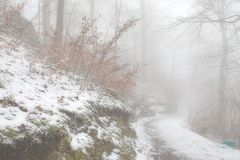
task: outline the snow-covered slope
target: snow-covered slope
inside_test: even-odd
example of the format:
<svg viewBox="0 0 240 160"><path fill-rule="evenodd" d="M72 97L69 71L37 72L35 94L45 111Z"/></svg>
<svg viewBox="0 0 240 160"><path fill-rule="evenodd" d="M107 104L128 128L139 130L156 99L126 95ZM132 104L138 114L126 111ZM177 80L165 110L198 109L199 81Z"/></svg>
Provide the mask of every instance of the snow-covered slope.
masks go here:
<svg viewBox="0 0 240 160"><path fill-rule="evenodd" d="M123 129L127 129L132 130L128 126L128 122L129 110L121 101L114 98L94 87L90 90L83 89L81 83L82 81L80 77L71 78L71 77L62 75L59 71L49 68L39 63L37 59L29 56L29 51L22 46L17 47L14 51L9 52L7 45L12 40L6 36L1 36L0 67L0 153L0 157L5 154L5 160L8 155L4 150L4 146L16 146L21 140L30 135L33 137L28 141L34 141L35 146L43 140L41 136L38 136L38 133L51 133L54 127L54 131L61 132L60 136L59 145L66 136L71 149L71 151L81 151L81 154L85 156L93 153L99 144L98 143L105 143L112 147L106 149L103 147L99 152L97 157L106 157L120 154L123 147L132 146L134 140L130 136L121 134ZM121 120L127 125L119 125ZM21 153L12 153L18 157ZM12 152L16 151L13 148Z"/></svg>

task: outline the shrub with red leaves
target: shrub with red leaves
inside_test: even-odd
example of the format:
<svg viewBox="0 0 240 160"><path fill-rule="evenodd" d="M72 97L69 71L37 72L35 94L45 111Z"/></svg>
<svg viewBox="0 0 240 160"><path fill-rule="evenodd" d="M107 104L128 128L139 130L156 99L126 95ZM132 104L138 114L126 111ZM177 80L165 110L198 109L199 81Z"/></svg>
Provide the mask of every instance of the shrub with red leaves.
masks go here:
<svg viewBox="0 0 240 160"><path fill-rule="evenodd" d="M128 91L135 86L135 84L137 73L137 69L134 67L127 64L120 64L118 61L119 57L116 56L115 49L115 45L121 36L129 29L135 25L136 21L134 18L128 21L117 31L113 37L106 41L102 40L102 34L98 32L96 28L92 29L93 24L92 24L84 17L83 20L80 34L76 37L73 37L68 34L63 45L63 54L59 55L57 47L54 38L54 36L48 46L45 46L45 52L50 59L57 67L62 69L68 72L72 72L81 75L84 79L85 85L93 83L97 84L101 86L105 89L112 89L119 92Z"/></svg>
<svg viewBox="0 0 240 160"><path fill-rule="evenodd" d="M2 8L0 13L1 17L1 22L3 26L1 27L8 27L12 25L12 21L16 15L20 14L24 8L27 3L27 1L25 0L21 2L14 6L7 5L6 7Z"/></svg>

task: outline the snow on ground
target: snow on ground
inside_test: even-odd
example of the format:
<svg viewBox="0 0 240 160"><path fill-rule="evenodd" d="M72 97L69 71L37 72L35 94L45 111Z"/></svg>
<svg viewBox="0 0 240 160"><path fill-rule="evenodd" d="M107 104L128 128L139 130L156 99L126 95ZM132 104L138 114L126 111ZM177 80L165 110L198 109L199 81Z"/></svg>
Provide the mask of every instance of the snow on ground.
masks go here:
<svg viewBox="0 0 240 160"><path fill-rule="evenodd" d="M115 149L110 155L104 154L103 154L102 158L105 160L120 160L121 159L119 155L117 154L115 154L119 151Z"/></svg>
<svg viewBox="0 0 240 160"><path fill-rule="evenodd" d="M175 118L171 116L161 115L159 115L159 119L158 117L152 124L152 128L153 127L158 130L159 136L161 138L166 142L166 147L170 147L168 148L175 150L176 155L183 155L191 159L196 160L239 160L240 158L240 151L231 149L223 145L215 143L191 131L191 130L184 126L183 120L180 118Z"/></svg>
<svg viewBox="0 0 240 160"><path fill-rule="evenodd" d="M85 154L86 152L86 148L84 147L90 147L94 144L94 140L92 140L92 139L88 134L84 133L80 133L76 135L72 135L73 139L71 143L71 145L73 150L78 150L80 147Z"/></svg>
<svg viewBox="0 0 240 160"><path fill-rule="evenodd" d="M75 79L62 75L56 70L49 69L38 62L38 60L30 59L32 60L26 59L26 55L30 52L21 45L9 53L8 47L12 40L1 32L0 37L0 63L0 130L3 130L7 128L17 129L22 126L26 126L34 130L37 126L33 124L45 122L51 125L64 125L64 123L69 118L60 111L65 110L80 115L85 115L91 112L90 106L90 102L96 102L100 106L107 108L112 107L126 110L126 106L120 101L110 97L100 91L95 87L90 90L83 90L81 84L81 77L76 77ZM91 137L85 134L79 134L75 133L69 129L67 129L70 133L72 140L71 144L74 149L87 147L93 143ZM113 133L108 133L109 128L99 128L104 135ZM65 125L64 128L69 127ZM92 124L96 126L98 124Z"/></svg>
<svg viewBox="0 0 240 160"><path fill-rule="evenodd" d="M151 155L152 146L153 147L151 142L151 138L146 132L144 127L146 122L153 120L150 118L144 118L138 121L138 122L133 124L133 126L135 129L137 136L137 140L135 152L137 153L136 160L152 160Z"/></svg>
<svg viewBox="0 0 240 160"><path fill-rule="evenodd" d="M156 116L142 119L133 125L136 131L138 139L137 144L136 152L137 156L136 160L151 160L155 159L160 160L163 156L163 160L171 160L180 159L187 160L185 159L194 160L240 160L240 151L229 148L227 146L216 143L211 141L192 131L188 128L186 126L183 119L176 116L170 115L163 115L161 114ZM168 152L167 156L163 155L166 151ZM156 136L158 139L157 141ZM155 144L160 143L162 144Z"/></svg>

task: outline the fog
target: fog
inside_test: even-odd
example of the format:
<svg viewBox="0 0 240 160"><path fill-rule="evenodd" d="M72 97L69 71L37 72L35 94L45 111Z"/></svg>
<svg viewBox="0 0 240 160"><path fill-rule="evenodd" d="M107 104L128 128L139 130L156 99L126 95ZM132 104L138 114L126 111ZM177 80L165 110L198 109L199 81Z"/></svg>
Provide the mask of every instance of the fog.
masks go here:
<svg viewBox="0 0 240 160"><path fill-rule="evenodd" d="M99 0L94 2L94 15L91 15L91 1L72 1L65 2L65 12L64 23L70 25L67 32L73 35L79 32L81 22L83 17L89 17L93 16L96 21L94 25L101 34L104 34L103 39L107 39L114 35L116 28L125 23L128 19L135 18L137 19L135 26L131 27L119 40L117 43L118 50L117 55L122 63L128 63L139 68L137 83L131 96L144 97L145 100L153 98L158 102L167 102L169 106L165 106L167 111L170 110L183 114L189 123L193 121L199 126L192 129L197 132L201 132L201 127L210 126L208 134L222 138L222 131L226 137L230 131L227 126L231 125L235 128L238 122L232 122L228 121L228 112L232 113L232 108L238 107L238 91L236 87L238 84L238 33L239 27L238 18L239 14L238 9L239 3L234 1L226 2L223 12L220 3L220 12L218 14L219 3L224 2L193 0L148 0L142 1L134 0L130 1L126 0L114 1ZM36 25L36 29L39 24L38 19L34 18L38 13L38 2L34 1L29 1L26 5L23 14ZM224 121L227 130L219 131L218 117L211 117L220 115L218 107L220 103L224 103ZM50 5L52 11L51 16L53 29L55 21L57 2L53 1ZM222 35L221 24L225 26L225 41ZM234 139L238 142L238 136L229 135L228 139ZM226 62L223 62L222 55L229 54ZM202 124L204 120L211 121L212 125ZM222 49L224 46L228 48L226 54ZM232 118L238 117L238 114L234 114ZM222 90L227 90L221 95ZM217 100L224 98L225 100ZM213 133L217 130L218 133Z"/></svg>
<svg viewBox="0 0 240 160"><path fill-rule="evenodd" d="M239 60L240 2L235 0L97 0L9 0L0 2L8 8L17 10L20 16L29 23L24 28L33 27L34 36L30 39L31 43L36 40L37 46L28 46L29 42L25 42L25 37L21 42L27 45L39 59L43 60L61 70L64 76L80 76L83 91L90 88L111 94L115 98L122 100L131 110L130 123L135 124L136 136L143 139L149 136L152 146L144 146L136 151L136 156L145 154L146 159L178 160L182 156L187 159L197 159L196 154L203 160L238 159L240 154L238 150L240 146L240 119ZM180 150L181 146L187 146L191 141L196 144L191 147ZM7 31L13 37L17 37L18 32ZM172 132L178 132L175 137L167 136ZM220 145L225 145L229 150L221 150ZM135 142L140 146L147 140ZM138 134L145 129L146 135ZM23 35L31 34L22 31ZM160 154L159 148L165 152ZM213 156L203 156L209 153ZM144 158L135 158L139 160L144 160ZM189 141L183 139L190 137ZM154 150L157 154L152 156ZM4 11L3 15L8 15ZM138 150L143 150L140 154ZM178 153L173 153L173 149ZM150 149L145 151L146 147ZM164 142L165 146L160 142Z"/></svg>

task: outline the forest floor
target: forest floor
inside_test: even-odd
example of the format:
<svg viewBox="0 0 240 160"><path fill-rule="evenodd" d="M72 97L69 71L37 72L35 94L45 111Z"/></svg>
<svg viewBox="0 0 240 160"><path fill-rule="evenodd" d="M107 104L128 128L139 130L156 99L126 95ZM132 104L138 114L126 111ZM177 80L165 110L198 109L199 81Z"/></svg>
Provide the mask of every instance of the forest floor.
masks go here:
<svg viewBox="0 0 240 160"><path fill-rule="evenodd" d="M137 160L240 160L240 151L231 149L224 145L213 142L190 130L188 126L184 124L184 120L176 115L168 115L160 114L154 117L142 119L134 125L136 129L138 138Z"/></svg>

